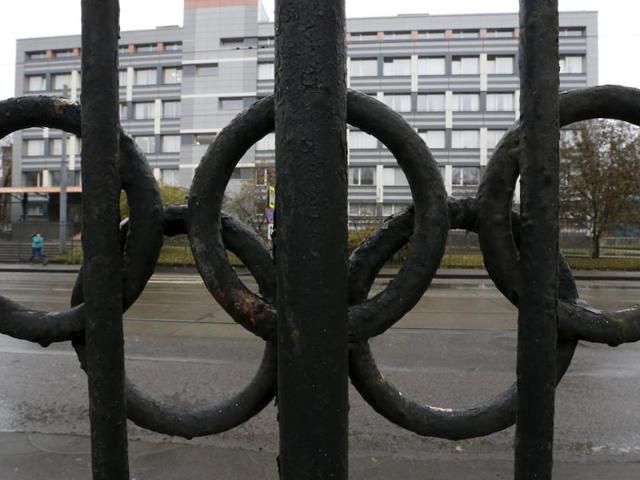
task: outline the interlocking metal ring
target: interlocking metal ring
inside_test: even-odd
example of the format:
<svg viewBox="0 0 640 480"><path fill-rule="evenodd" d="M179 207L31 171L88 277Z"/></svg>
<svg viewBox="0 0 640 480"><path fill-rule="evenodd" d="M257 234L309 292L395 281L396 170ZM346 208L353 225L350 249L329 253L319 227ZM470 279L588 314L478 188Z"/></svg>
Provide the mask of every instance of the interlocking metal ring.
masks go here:
<svg viewBox="0 0 640 480"><path fill-rule="evenodd" d="M448 228L446 212L446 197L443 182L431 153L417 134L401 116L382 103L366 95L348 91L347 122L376 137L394 154L407 177L415 203L414 238L406 260L398 274L385 290L374 297L351 307L349 311L350 338L355 341L369 338L384 331L415 306L428 287L439 265L439 259L444 250ZM274 98L270 95L242 113L223 129L210 146L196 171L189 197L189 235L196 264L206 286L223 308L240 324L253 333L265 339L275 339L276 310L272 304L249 290L238 277L226 258L223 244L220 239L220 214L224 191L237 164L250 147L274 128Z"/></svg>

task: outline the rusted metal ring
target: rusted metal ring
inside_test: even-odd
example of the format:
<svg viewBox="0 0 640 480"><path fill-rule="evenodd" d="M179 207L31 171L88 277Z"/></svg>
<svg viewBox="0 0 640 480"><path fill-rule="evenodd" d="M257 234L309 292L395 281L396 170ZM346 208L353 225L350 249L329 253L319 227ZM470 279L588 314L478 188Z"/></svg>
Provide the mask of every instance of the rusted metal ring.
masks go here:
<svg viewBox="0 0 640 480"><path fill-rule="evenodd" d="M132 202L132 215L136 218L135 225L128 233L128 248L125 254L123 273L123 286L125 303L131 304L139 294L153 270L162 242L162 212L158 188L146 164L144 157L131 138L121 133L121 166L120 173L124 188ZM81 334L84 328L83 306L77 301L74 308L62 313L50 313L26 309L7 299L0 297L0 310L3 320L0 326L0 332L22 339L33 341L45 346L53 342L65 341ZM64 99L54 97L36 96L15 98L0 102L0 137L24 128L41 127L56 128L80 136L81 132L80 107Z"/></svg>
<svg viewBox="0 0 640 480"><path fill-rule="evenodd" d="M452 409L435 407L416 402L407 398L379 372L368 342L364 341L350 345L350 379L364 400L380 414L392 422L419 435L451 439L459 439L487 435L511 426L515 421L517 393L515 384L492 400L469 407ZM349 283L349 301L356 304L366 297L379 270L396 251L412 238L413 211L411 207L404 212L388 218L380 230L352 253ZM462 229L477 232L478 205L474 198L461 200L449 199L447 204L449 221L452 229ZM558 383L569 367L576 345L575 341L559 341L557 363ZM563 297L573 297L576 293L575 284L566 263L561 263L562 276L561 289ZM513 213L514 236L519 237L519 217Z"/></svg>
<svg viewBox="0 0 640 480"><path fill-rule="evenodd" d="M438 267L445 246L448 227L445 190L435 162L425 144L403 118L385 105L369 96L348 91L348 122L366 132L378 137L395 156L407 176L416 207L414 234L407 260L396 277L385 290L374 297L350 308L349 314L350 334L352 341L362 340L381 333L400 318L416 304L428 287ZM234 119L216 138L207 151L196 171L189 197L189 235L196 264L208 289L224 309L240 324L253 333L265 339L275 339L276 311L272 304L248 290L238 277L226 258L220 231L220 220L223 195L235 166L251 146L274 129L274 98L270 96L260 101Z"/></svg>
<svg viewBox="0 0 640 480"><path fill-rule="evenodd" d="M518 266L519 258L511 223L511 201L519 172L518 159L520 151L519 140L521 127L518 122L510 130L496 148L478 191L479 210L478 214L479 238L487 269L497 287L512 303L516 303L522 282ZM583 340L613 345L640 340L640 307L608 312L591 309L582 302L576 302L576 296L560 296L559 310L559 336L564 339ZM575 122L597 118L605 118L621 120L640 126L640 90L633 88L607 85L563 92L560 96L560 126L566 126ZM561 284L563 279L561 268Z"/></svg>
<svg viewBox="0 0 640 480"><path fill-rule="evenodd" d="M243 389L226 400L206 407L176 407L151 398L126 377L125 389L128 418L139 426L159 433L190 438L221 433L242 424L261 411L274 398L276 381L276 348L272 342L267 342L260 366L254 377ZM253 271L261 292L270 299L274 293L273 276L269 270L273 266L268 249L257 235L245 226L230 216L223 214L222 221L222 235L227 248L235 254ZM187 233L187 205L171 205L164 208L164 235L171 236ZM73 341L82 368L86 370L84 341ZM126 251L126 242L122 241L121 248ZM127 230L127 224L123 222L122 229ZM79 301L81 297L76 297L75 301Z"/></svg>

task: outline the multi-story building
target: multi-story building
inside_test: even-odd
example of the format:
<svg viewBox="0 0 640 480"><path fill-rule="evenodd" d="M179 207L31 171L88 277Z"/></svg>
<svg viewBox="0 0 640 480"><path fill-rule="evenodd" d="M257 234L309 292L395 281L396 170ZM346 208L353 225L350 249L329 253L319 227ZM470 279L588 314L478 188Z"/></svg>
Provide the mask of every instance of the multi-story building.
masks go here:
<svg viewBox="0 0 640 480"><path fill-rule="evenodd" d="M519 116L518 41L518 14L414 15L348 19L348 83L351 88L374 96L402 114L429 146L441 168L447 191L454 196L473 195L495 144ZM120 47L121 123L146 153L157 178L167 184L189 186L198 162L217 133L243 109L274 90L274 28L258 0L185 0L184 26L159 27L153 30L123 32ZM386 148L369 135L352 128L349 132L349 212L355 216L393 213L411 201L407 180ZM21 39L17 44L16 95L48 94L61 95L68 85L71 99L79 99L80 77L80 36ZM561 90L598 84L597 12L564 12L560 14L560 54ZM60 132L32 128L15 136L13 186L57 186L62 142ZM243 180L265 184L274 162L275 137L272 133L259 142L238 164L230 189ZM67 149L71 181L79 185L81 166L79 141L71 139ZM46 202L29 201L28 216L47 215Z"/></svg>

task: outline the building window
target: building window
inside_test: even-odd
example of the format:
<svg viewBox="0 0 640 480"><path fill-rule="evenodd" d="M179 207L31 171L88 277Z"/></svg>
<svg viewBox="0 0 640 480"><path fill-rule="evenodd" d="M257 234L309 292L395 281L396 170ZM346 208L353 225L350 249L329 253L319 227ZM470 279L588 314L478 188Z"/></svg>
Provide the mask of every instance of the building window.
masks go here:
<svg viewBox="0 0 640 480"><path fill-rule="evenodd" d="M32 172L26 171L28 172L23 172L23 185L26 187L37 187L42 186L42 171L30 171Z"/></svg>
<svg viewBox="0 0 640 480"><path fill-rule="evenodd" d="M441 112L445 111L445 94L422 94L418 95L417 100L417 110L420 112Z"/></svg>
<svg viewBox="0 0 640 480"><path fill-rule="evenodd" d="M179 186L179 169L161 169L161 181L164 185L173 186Z"/></svg>
<svg viewBox="0 0 640 480"><path fill-rule="evenodd" d="M384 95L384 103L390 107L398 112L411 112L411 95L405 94L390 94L388 95Z"/></svg>
<svg viewBox="0 0 640 480"><path fill-rule="evenodd" d="M351 130L349 133L349 149L376 149L378 145L376 138L362 131L355 131Z"/></svg>
<svg viewBox="0 0 640 480"><path fill-rule="evenodd" d="M269 168L265 167L257 167L255 170L255 186L265 186L269 185Z"/></svg>
<svg viewBox="0 0 640 480"><path fill-rule="evenodd" d="M452 185L457 186L475 186L479 185L480 175L480 167L452 167Z"/></svg>
<svg viewBox="0 0 640 480"><path fill-rule="evenodd" d="M253 169L249 168L244 168L239 167L235 168L232 174L231 179L244 180L252 179L253 177Z"/></svg>
<svg viewBox="0 0 640 480"><path fill-rule="evenodd" d="M26 91L32 92L41 91L46 91L46 75L32 75L26 77Z"/></svg>
<svg viewBox="0 0 640 480"><path fill-rule="evenodd" d="M244 109L244 98L219 98L219 108L222 110L236 111Z"/></svg>
<svg viewBox="0 0 640 480"><path fill-rule="evenodd" d="M445 148L445 130L430 130L426 131L422 130L418 132L420 136L430 149L441 149Z"/></svg>
<svg viewBox="0 0 640 480"><path fill-rule="evenodd" d="M560 56L560 62L559 62L561 74L577 74L584 73L584 56L568 56Z"/></svg>
<svg viewBox="0 0 640 480"><path fill-rule="evenodd" d="M58 156L62 155L62 138L54 138L49 141L50 150L49 154L52 156ZM66 152L67 156L70 152L72 143L75 141L75 137L67 137Z"/></svg>
<svg viewBox="0 0 640 480"><path fill-rule="evenodd" d="M349 167L349 184L357 186L370 186L375 185L375 177L376 167Z"/></svg>
<svg viewBox="0 0 640 480"><path fill-rule="evenodd" d="M463 93L454 93L452 97L453 103L452 110L456 112L462 112L479 111L479 94Z"/></svg>
<svg viewBox="0 0 640 480"><path fill-rule="evenodd" d="M457 30L452 30L451 38L458 39L480 38L479 37L479 30L471 29L455 29Z"/></svg>
<svg viewBox="0 0 640 480"><path fill-rule="evenodd" d="M514 107L514 93L488 93L487 96L487 111L513 111Z"/></svg>
<svg viewBox="0 0 640 480"><path fill-rule="evenodd" d="M171 119L180 118L181 114L181 101L163 101L163 118L167 119Z"/></svg>
<svg viewBox="0 0 640 480"><path fill-rule="evenodd" d="M457 56L452 58L452 75L471 75L479 73L479 57L465 57Z"/></svg>
<svg viewBox="0 0 640 480"><path fill-rule="evenodd" d="M164 135L161 139L161 151L164 153L176 153L180 152L180 135Z"/></svg>
<svg viewBox="0 0 640 480"><path fill-rule="evenodd" d="M216 137L216 133L201 133L195 135L195 144L198 146L207 146L214 141Z"/></svg>
<svg viewBox="0 0 640 480"><path fill-rule="evenodd" d="M157 44L143 44L139 45L136 45L136 51L139 53L146 53L153 52L157 50Z"/></svg>
<svg viewBox="0 0 640 480"><path fill-rule="evenodd" d="M378 61L375 59L352 59L350 63L350 75L353 77L363 77L378 76Z"/></svg>
<svg viewBox="0 0 640 480"><path fill-rule="evenodd" d="M562 37L584 37L586 32L584 27L561 27L559 30L559 36Z"/></svg>
<svg viewBox="0 0 640 480"><path fill-rule="evenodd" d="M276 144L275 133L271 132L273 133L269 133L257 142L256 146L257 150L261 150L274 151Z"/></svg>
<svg viewBox="0 0 640 480"><path fill-rule="evenodd" d="M457 149L474 149L479 148L479 130L452 130L452 143L451 147Z"/></svg>
<svg viewBox="0 0 640 480"><path fill-rule="evenodd" d="M134 105L134 119L139 120L144 120L153 119L155 114L155 107L154 102L135 102Z"/></svg>
<svg viewBox="0 0 640 480"><path fill-rule="evenodd" d="M128 113L128 103L120 103L119 106L119 117L121 121L126 120L127 120L129 116Z"/></svg>
<svg viewBox="0 0 640 480"><path fill-rule="evenodd" d="M424 39L430 40L434 40L445 39L445 31L443 30L435 30L431 31L420 31L419 34L419 38Z"/></svg>
<svg viewBox="0 0 640 480"><path fill-rule="evenodd" d="M418 75L445 75L446 71L446 65L444 57L423 57L418 59Z"/></svg>
<svg viewBox="0 0 640 480"><path fill-rule="evenodd" d="M506 130L488 130L487 133L487 147L490 149L494 149L502 138L506 132Z"/></svg>
<svg viewBox="0 0 640 480"><path fill-rule="evenodd" d="M383 204L383 216L390 216L395 214L400 213L406 210L408 206L407 204Z"/></svg>
<svg viewBox="0 0 640 480"><path fill-rule="evenodd" d="M258 80L272 80L275 78L274 63L258 63Z"/></svg>
<svg viewBox="0 0 640 480"><path fill-rule="evenodd" d="M73 50L69 49L63 49L65 50L60 50L54 51L54 57L57 58L65 58L71 57L75 56Z"/></svg>
<svg viewBox="0 0 640 480"><path fill-rule="evenodd" d="M406 176L400 167L394 167L390 168L384 168L384 186L408 186L409 184Z"/></svg>
<svg viewBox="0 0 640 480"><path fill-rule="evenodd" d="M411 62L410 58L385 58L384 61L383 76L409 76L411 73Z"/></svg>
<svg viewBox="0 0 640 480"><path fill-rule="evenodd" d="M489 38L512 38L514 37L514 33L513 29L487 29L486 33L486 37Z"/></svg>
<svg viewBox="0 0 640 480"><path fill-rule="evenodd" d="M384 32L384 36L385 40L407 40L411 39L411 32L409 31L401 31L397 32Z"/></svg>
<svg viewBox="0 0 640 480"><path fill-rule="evenodd" d="M135 136L134 139L136 143L144 153L156 153L156 145L155 136Z"/></svg>
<svg viewBox="0 0 640 480"><path fill-rule="evenodd" d="M510 56L488 56L487 65L487 74L508 74L510 75L514 73L514 57Z"/></svg>
<svg viewBox="0 0 640 480"><path fill-rule="evenodd" d="M369 217L376 216L376 203L349 203L349 216L360 217L365 216Z"/></svg>
<svg viewBox="0 0 640 480"><path fill-rule="evenodd" d="M45 141L42 139L31 139L29 140L25 140L24 144L25 146L25 150L26 156L43 156L45 153Z"/></svg>
<svg viewBox="0 0 640 480"><path fill-rule="evenodd" d="M351 34L351 41L359 42L360 41L373 41L377 40L377 32L357 32Z"/></svg>
<svg viewBox="0 0 640 480"><path fill-rule="evenodd" d="M127 70L119 70L119 86L126 86L128 82L128 74Z"/></svg>
<svg viewBox="0 0 640 480"><path fill-rule="evenodd" d="M220 41L221 46L230 47L238 47L243 45L244 43L244 38L240 37L236 37L232 38L221 38Z"/></svg>
<svg viewBox="0 0 640 480"><path fill-rule="evenodd" d="M275 41L274 37L260 37L258 40L258 46L261 48L269 48L274 46Z"/></svg>
<svg viewBox="0 0 640 480"><path fill-rule="evenodd" d="M66 87L70 87L71 83L71 73L61 73L52 75L53 85L53 90L62 90Z"/></svg>
<svg viewBox="0 0 640 480"><path fill-rule="evenodd" d="M218 76L218 64L213 64L203 64L196 67L196 75L201 77L210 76Z"/></svg>
<svg viewBox="0 0 640 480"><path fill-rule="evenodd" d="M135 85L153 85L157 84L157 69L135 69Z"/></svg>
<svg viewBox="0 0 640 480"><path fill-rule="evenodd" d="M180 84L182 80L182 69L174 67L163 68L163 84Z"/></svg>
<svg viewBox="0 0 640 480"><path fill-rule="evenodd" d="M170 42L164 44L164 47L166 51L181 51L182 49L182 43L180 42Z"/></svg>
<svg viewBox="0 0 640 480"><path fill-rule="evenodd" d="M44 59L48 58L47 53L46 51L36 51L34 52L27 52L27 58L30 60L35 60Z"/></svg>

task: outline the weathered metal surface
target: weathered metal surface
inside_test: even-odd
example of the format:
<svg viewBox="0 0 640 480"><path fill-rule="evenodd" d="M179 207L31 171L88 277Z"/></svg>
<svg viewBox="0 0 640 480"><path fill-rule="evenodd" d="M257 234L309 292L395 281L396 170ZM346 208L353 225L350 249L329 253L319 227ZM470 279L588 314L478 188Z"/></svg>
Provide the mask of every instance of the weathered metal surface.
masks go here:
<svg viewBox="0 0 640 480"><path fill-rule="evenodd" d="M346 83L345 0L280 0L276 2L275 79L276 185L277 278L278 416L280 430L279 471L282 479L346 479L348 475L348 360L347 289L347 202L348 175L346 135L347 100Z"/></svg>
<svg viewBox="0 0 640 480"><path fill-rule="evenodd" d="M119 250L119 202L121 185L118 170L119 130L118 46L119 30L119 0L82 0L82 106L83 206L83 231L85 310L85 339L87 346L87 363L89 395L89 412L91 423L92 469L94 480L125 480L129 478L126 414L124 394L124 346L122 316L122 292L121 275L123 260Z"/></svg>
<svg viewBox="0 0 640 480"><path fill-rule="evenodd" d="M640 306L611 312L595 311L580 299L568 264L557 252L558 127L601 116L640 124L640 90L615 86L588 88L557 95L557 1L521 1L522 116L495 149L475 199L446 199L443 182L427 146L401 116L371 97L345 89L344 2L279 0L277 11L276 94L260 101L235 118L211 143L196 172L187 204L162 207L158 187L144 155L118 126L117 49L118 1L83 0L83 107L55 97L23 97L0 102L0 136L35 126L55 128L83 137L84 245L86 258L72 294L70 311L36 312L0 296L0 332L44 345L71 340L89 377L94 479L128 479L125 415L141 427L186 438L221 433L247 421L269 404L277 393L281 434L280 470L282 479L347 478L347 375L365 400L385 418L417 434L455 440L491 434L517 423L516 478L551 478L554 388L568 370L578 340L615 345L640 340ZM431 406L406 397L379 372L367 340L386 331L413 307L428 288L441 259L449 227L478 233L487 271L500 291L519 309L518 382L488 401L454 409ZM244 388L216 404L190 407L170 405L153 399L124 376L122 314L138 299L154 270L164 237L188 234L198 269L210 293L237 322L266 341L264 357L255 375ZM408 179L415 203L403 213L391 217L347 259L346 254L346 122L376 137L391 150ZM260 138L277 130L277 256L246 226L221 211L224 192L238 161ZM382 292L368 299L374 279L387 260L408 243L408 258L397 276ZM248 290L226 258L227 250L237 255L258 281L259 295ZM515 184L522 171L522 217L511 211ZM118 225L119 190L126 191L131 217Z"/></svg>

